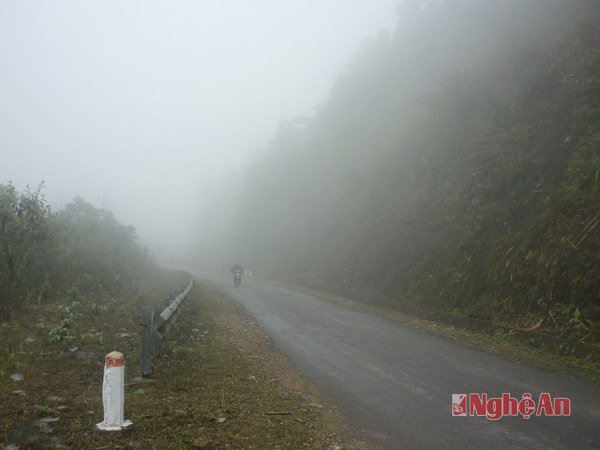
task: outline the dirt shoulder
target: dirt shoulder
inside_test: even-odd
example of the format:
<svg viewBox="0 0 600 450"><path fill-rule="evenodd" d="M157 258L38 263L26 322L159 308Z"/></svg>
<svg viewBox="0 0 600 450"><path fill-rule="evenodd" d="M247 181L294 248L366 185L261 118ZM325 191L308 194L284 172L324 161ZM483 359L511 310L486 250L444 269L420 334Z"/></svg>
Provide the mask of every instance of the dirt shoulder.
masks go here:
<svg viewBox="0 0 600 450"><path fill-rule="evenodd" d="M312 384L295 372L286 359L234 301L208 285L196 284L186 301L183 311L155 359L152 377L141 380L141 310L143 303L139 298L131 303L111 301L99 308L94 315L87 311L72 325L69 341L53 342L49 333L62 318L56 305L46 305L30 308L18 321L0 326L0 337L5 343L0 352L0 448L87 448L93 449L124 448L290 448L359 449L374 448L353 434L354 430L347 426L334 406L316 390ZM133 427L125 432L99 433L95 425L103 420L102 385L104 355L113 350L125 353L125 419L133 421Z"/></svg>
<svg viewBox="0 0 600 450"><path fill-rule="evenodd" d="M301 376L292 368L285 355L278 351L269 339L243 311L240 306L217 289L203 283L198 289L200 295L199 314L206 320L208 314L214 321L204 323L203 327L210 323L214 328L204 335L206 350L215 352L212 369L216 372L211 375L211 389L204 388L204 394L212 390L213 401L221 402L214 410L220 417L216 419L217 427L221 429L217 438L208 431L204 439L218 446L225 445L235 448L277 448L281 447L300 448L362 449L373 448L359 438L347 427L335 406L320 394L310 382ZM183 333L184 327L178 327Z"/></svg>

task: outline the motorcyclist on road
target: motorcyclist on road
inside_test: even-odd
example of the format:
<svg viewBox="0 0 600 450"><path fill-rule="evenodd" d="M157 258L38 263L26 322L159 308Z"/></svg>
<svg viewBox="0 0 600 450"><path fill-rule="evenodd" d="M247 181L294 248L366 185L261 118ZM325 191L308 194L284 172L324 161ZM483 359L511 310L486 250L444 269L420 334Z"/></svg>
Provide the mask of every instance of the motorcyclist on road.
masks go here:
<svg viewBox="0 0 600 450"><path fill-rule="evenodd" d="M234 277L234 284L237 288L241 284L241 280L243 271L243 268L236 262L234 266L230 270Z"/></svg>

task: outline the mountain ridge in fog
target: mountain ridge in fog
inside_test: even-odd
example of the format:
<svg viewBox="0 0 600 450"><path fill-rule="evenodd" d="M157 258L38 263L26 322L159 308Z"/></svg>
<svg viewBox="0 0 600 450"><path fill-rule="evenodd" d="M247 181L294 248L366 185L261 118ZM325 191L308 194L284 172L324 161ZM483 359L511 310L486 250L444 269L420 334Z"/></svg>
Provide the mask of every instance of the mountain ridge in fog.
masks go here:
<svg viewBox="0 0 600 450"><path fill-rule="evenodd" d="M264 158L250 169L236 199L235 234L230 256L258 269L359 295L369 293L390 307L409 302L428 309L452 309L467 314L520 324L532 316L553 317L563 325L574 311L593 322L600 316L600 278L591 270L600 242L596 235L599 163L595 147L598 137L597 88L599 29L599 7L593 2L482 2L454 0L416 12L401 23L393 36L383 34L365 44L340 75L325 104L308 123L283 122Z"/></svg>

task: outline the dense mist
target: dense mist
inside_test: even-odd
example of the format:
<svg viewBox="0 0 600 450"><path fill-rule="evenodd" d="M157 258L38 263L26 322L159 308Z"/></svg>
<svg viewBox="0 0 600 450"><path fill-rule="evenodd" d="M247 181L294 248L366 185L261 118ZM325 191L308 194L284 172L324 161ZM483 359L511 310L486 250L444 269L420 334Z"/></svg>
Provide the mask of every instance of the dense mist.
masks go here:
<svg viewBox="0 0 600 450"><path fill-rule="evenodd" d="M402 5L396 30L364 41L338 75L326 100L312 116L283 121L264 153L247 171L244 188L233 198L234 236L221 238L234 244L232 258L255 268L256 273L267 272L396 307L409 304L420 310L448 310L522 327L547 324L548 330L587 339L598 333L600 278L594 268L599 249L598 220L600 162L598 158L598 88L600 29L598 4L590 1L515 1L487 2L456 0Z"/></svg>
<svg viewBox="0 0 600 450"><path fill-rule="evenodd" d="M358 203L365 193L365 177L400 158L411 158L402 142L412 139L420 118L431 110L431 102L443 86L482 68L506 54L512 46L529 45L551 30L558 2L479 2L466 0L449 2L404 2L398 6L395 28L364 39L351 57L340 67L332 87L314 113L281 120L278 129L264 150L265 155L245 172L222 177L210 190L212 200L211 217L204 217L206 227L198 230L194 259L210 266L243 257L253 266L279 267L281 262L276 255L286 255L292 262L290 268L311 257L312 248L324 248L321 241L330 242L328 233L333 233L353 210L362 207ZM226 222L234 218L237 234L233 237ZM238 175L246 183L240 185Z"/></svg>
<svg viewBox="0 0 600 450"><path fill-rule="evenodd" d="M168 265L227 266L237 261L254 272L292 279L396 307L451 311L525 327L544 321L553 331L585 337L598 334L600 278L594 268L600 248L598 233L600 196L598 149L600 9L593 0L479 0L343 2L264 2L236 2L210 7L181 1L167 8L158 2L127 3L117 15L109 4L64 2L67 13L53 6L22 2L1 5L0 51L9 69L0 74L1 182L13 181L18 190L45 180L50 207L59 212L77 194L132 226L153 257Z"/></svg>
<svg viewBox="0 0 600 450"><path fill-rule="evenodd" d="M229 192L229 198L221 200L222 206L210 208L223 213L206 219L213 222L213 231L222 230L222 234L198 234L197 260L213 264L242 257L255 266L284 268L304 273L319 257L321 251L328 249L329 258L347 260L343 253L349 245L336 243L342 229L348 229L348 220L382 220L375 216L391 214L380 209L396 208L394 195L405 195L403 182L416 177L433 178L432 174L419 172L415 164L426 156L420 149L434 130L448 142L457 131L443 129L451 117L470 107L472 92L485 77L501 77L503 61L522 49L533 49L547 38L558 24L564 2L530 1L485 2L457 0L446 2L405 2L398 7L398 17L395 29L364 40L351 57L341 68L329 93L314 114L281 121L276 132L265 149L265 155L243 173L244 185L234 178L224 178L219 192ZM473 93L477 101L486 102L495 95L511 95L511 88L501 80L479 88L495 91ZM384 237L360 237L367 247L388 246ZM235 217L236 236L229 235L230 227L223 224L223 217ZM214 254L215 242L221 242L222 254ZM440 153L445 142L434 142ZM416 200L413 208L426 207ZM414 214L405 209L406 216Z"/></svg>
<svg viewBox="0 0 600 450"><path fill-rule="evenodd" d="M260 0L248 2L134 1L120 3L61 0L54 3L27 1L0 3L0 56L4 64L0 76L0 183L13 182L18 191L45 181L44 193L53 209L59 210L78 195L98 208L110 209L124 223L135 227L141 240L159 260L174 261L185 251L213 211L203 209L214 182L243 167L262 153L281 120L314 113L315 106L323 102L341 65L348 59L362 39L393 28L396 21L396 0L303 2Z"/></svg>
<svg viewBox="0 0 600 450"><path fill-rule="evenodd" d="M128 447L183 448L369 448L375 445L415 448L490 446L597 447L600 361L600 0L286 0L172 1L0 0L0 236L0 448L122 448L124 436ZM460 428L461 415L479 416ZM499 399L484 392L505 392Z"/></svg>

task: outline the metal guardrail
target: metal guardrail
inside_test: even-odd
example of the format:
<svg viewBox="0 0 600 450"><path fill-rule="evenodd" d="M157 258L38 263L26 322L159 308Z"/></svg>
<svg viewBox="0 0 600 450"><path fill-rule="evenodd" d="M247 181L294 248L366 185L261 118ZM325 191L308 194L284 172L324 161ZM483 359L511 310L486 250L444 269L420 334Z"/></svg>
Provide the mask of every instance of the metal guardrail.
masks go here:
<svg viewBox="0 0 600 450"><path fill-rule="evenodd" d="M146 377L150 376L152 368L152 357L158 354L161 342L165 339L177 318L183 303L192 288L195 280L192 278L186 288L172 300L168 300L157 303L153 314L151 307L145 307L143 311L142 320L142 377Z"/></svg>

